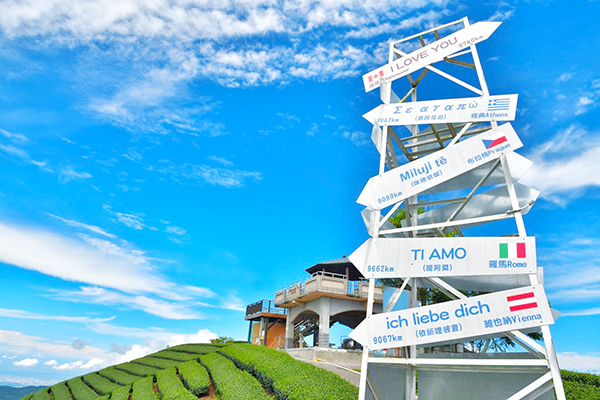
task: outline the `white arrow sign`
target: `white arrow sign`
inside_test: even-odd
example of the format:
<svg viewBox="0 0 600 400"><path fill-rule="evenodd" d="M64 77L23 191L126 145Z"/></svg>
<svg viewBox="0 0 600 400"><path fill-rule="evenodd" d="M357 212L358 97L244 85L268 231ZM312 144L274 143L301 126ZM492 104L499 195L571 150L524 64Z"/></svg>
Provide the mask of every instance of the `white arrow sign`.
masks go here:
<svg viewBox="0 0 600 400"><path fill-rule="evenodd" d="M553 324L554 321L542 286L530 286L427 306L374 315L362 321L348 336L373 350L450 341L497 334L503 332L537 327Z"/></svg>
<svg viewBox="0 0 600 400"><path fill-rule="evenodd" d="M516 113L518 94L509 95L452 99L380 105L362 116L372 124L397 126L402 125L446 123L497 121L514 121Z"/></svg>
<svg viewBox="0 0 600 400"><path fill-rule="evenodd" d="M407 75L428 65L442 60L446 57L463 49L487 39L497 29L501 22L479 22L434 42L392 62L363 75L363 81L366 93L380 86L380 79L384 79L386 83L392 81Z"/></svg>
<svg viewBox="0 0 600 400"><path fill-rule="evenodd" d="M490 161L498 158L502 155L522 147L522 143L509 122L501 126L431 154L369 179L358 199L357 203L377 209L381 209L429 189Z"/></svg>
<svg viewBox="0 0 600 400"><path fill-rule="evenodd" d="M516 274L528 274L537 272L535 238L531 237L522 238L514 237L459 237L457 238L387 238L369 239L348 257L360 272L367 278L441 277Z"/></svg>

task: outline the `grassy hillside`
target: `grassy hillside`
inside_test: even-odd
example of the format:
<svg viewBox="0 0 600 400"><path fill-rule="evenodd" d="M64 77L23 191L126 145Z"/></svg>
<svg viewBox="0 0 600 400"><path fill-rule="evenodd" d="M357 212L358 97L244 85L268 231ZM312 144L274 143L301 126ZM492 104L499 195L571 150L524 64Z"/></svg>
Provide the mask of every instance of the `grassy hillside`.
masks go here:
<svg viewBox="0 0 600 400"><path fill-rule="evenodd" d="M332 373L293 359L287 354L263 347L244 344L221 345L205 344L188 344L170 348L130 362L117 365L63 382L24 397L28 400L89 400L93 399L118 400L190 400L199 399L248 400L259 399L298 400L302 399L329 400L357 399L358 389ZM561 371L568 400L600 400L600 375Z"/></svg>
<svg viewBox="0 0 600 400"><path fill-rule="evenodd" d="M333 400L354 399L358 398L358 389L335 374L293 359L287 354L263 347L244 344L218 345L203 344L188 344L170 348L130 362L113 366L59 383L24 397L28 400L90 400L94 399L129 400L184 400L220 398L224 400L281 399L289 400L312 399Z"/></svg>

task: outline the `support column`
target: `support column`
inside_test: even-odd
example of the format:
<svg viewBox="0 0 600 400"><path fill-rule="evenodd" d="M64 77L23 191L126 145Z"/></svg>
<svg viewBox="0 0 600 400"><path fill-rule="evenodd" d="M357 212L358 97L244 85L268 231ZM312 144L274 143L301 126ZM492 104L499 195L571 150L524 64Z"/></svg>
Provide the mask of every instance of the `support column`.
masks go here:
<svg viewBox="0 0 600 400"><path fill-rule="evenodd" d="M326 297L320 298L321 304L319 316L319 325L318 342L318 346L324 348L329 348L329 338L330 316L331 309L330 304L330 298Z"/></svg>
<svg viewBox="0 0 600 400"><path fill-rule="evenodd" d="M286 349L290 349L294 347L294 325L292 316L291 309L288 309L288 314L286 320L285 346Z"/></svg>

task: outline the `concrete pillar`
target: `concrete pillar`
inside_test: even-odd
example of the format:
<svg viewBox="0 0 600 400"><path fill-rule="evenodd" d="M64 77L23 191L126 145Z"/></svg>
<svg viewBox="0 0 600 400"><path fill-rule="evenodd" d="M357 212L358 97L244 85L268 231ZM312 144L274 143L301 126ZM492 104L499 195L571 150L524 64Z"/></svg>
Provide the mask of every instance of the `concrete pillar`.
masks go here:
<svg viewBox="0 0 600 400"><path fill-rule="evenodd" d="M320 299L321 303L319 318L318 347L329 348L329 334L330 322L331 306L329 297L323 297Z"/></svg>
<svg viewBox="0 0 600 400"><path fill-rule="evenodd" d="M294 334L293 329L294 325L293 320L291 313L291 309L288 309L288 315L286 319L286 323L285 346L288 349L293 348L294 340Z"/></svg>

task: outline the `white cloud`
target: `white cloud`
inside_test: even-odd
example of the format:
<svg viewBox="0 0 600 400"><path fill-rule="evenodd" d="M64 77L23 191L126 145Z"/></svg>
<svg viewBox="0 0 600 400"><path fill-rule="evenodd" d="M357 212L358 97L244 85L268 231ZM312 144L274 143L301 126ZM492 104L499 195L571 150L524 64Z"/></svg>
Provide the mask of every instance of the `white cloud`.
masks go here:
<svg viewBox="0 0 600 400"><path fill-rule="evenodd" d="M4 145L0 144L0 151L10 155L15 156L22 159L28 160L29 158L29 154L25 151L24 150L19 148L12 145Z"/></svg>
<svg viewBox="0 0 600 400"><path fill-rule="evenodd" d="M498 8L496 12L487 20L490 21L498 21L502 22L505 21L513 16L515 12L515 7L511 5L504 1L500 1L498 4Z"/></svg>
<svg viewBox="0 0 600 400"><path fill-rule="evenodd" d="M557 80L559 83L563 83L566 82L572 78L575 74L575 72L571 72L573 73L565 73L561 74Z"/></svg>
<svg viewBox="0 0 600 400"><path fill-rule="evenodd" d="M108 241L79 234L83 241L70 238L52 232L0 223L0 240L3 244L0 248L0 262L35 271L69 281L81 282L121 290L127 292L139 292L154 293L167 298L180 298L174 285L159 276L155 267L142 251L126 249Z"/></svg>
<svg viewBox="0 0 600 400"><path fill-rule="evenodd" d="M226 167L231 167L235 164L234 163L224 158L215 156L213 155L211 155L207 157L209 160L215 161L225 166Z"/></svg>
<svg viewBox="0 0 600 400"><path fill-rule="evenodd" d="M23 319L40 320L50 320L84 324L105 322L113 320L116 317L104 318L77 317L63 316L58 316L46 315L35 313L30 312L22 310L12 309L4 309L0 308L0 317L9 318Z"/></svg>
<svg viewBox="0 0 600 400"><path fill-rule="evenodd" d="M558 353L559 364L561 369L574 370L572 371L599 373L600 371L600 355L596 354L583 354L583 355L573 352L565 352L563 353Z"/></svg>
<svg viewBox="0 0 600 400"><path fill-rule="evenodd" d="M350 140L352 142L357 146L365 146L370 144L371 142L366 133L361 131L353 131L355 132L343 131L342 136L346 139Z"/></svg>
<svg viewBox="0 0 600 400"><path fill-rule="evenodd" d="M585 316L600 315L600 307L596 307L594 308L581 310L569 311L562 314L561 316L567 317L568 316Z"/></svg>
<svg viewBox="0 0 600 400"><path fill-rule="evenodd" d="M170 233L181 236L181 235L185 235L187 233L185 229L175 226L168 226L165 230L165 232Z"/></svg>
<svg viewBox="0 0 600 400"><path fill-rule="evenodd" d="M542 191L542 196L548 200L564 205L568 200L583 195L585 188L600 186L600 176L597 172L597 161L600 157L600 137L577 125L571 125L570 127L560 132L551 139L536 149L530 157L534 162L533 166L527 172L520 182Z"/></svg>
<svg viewBox="0 0 600 400"><path fill-rule="evenodd" d="M6 130L0 128L0 135L1 135L5 137L14 141L21 142L27 142L28 138L21 134L17 133L12 133Z"/></svg>
<svg viewBox="0 0 600 400"><path fill-rule="evenodd" d="M58 219L68 225L73 227L85 229L98 234L112 238L116 238L116 236L107 232L101 228L76 221L67 219L54 215L50 213L45 213L48 215L57 219Z"/></svg>
<svg viewBox="0 0 600 400"><path fill-rule="evenodd" d="M156 228L146 225L142 215L140 215L133 213L124 213L118 212L113 210L111 206L106 204L102 207L107 213L117 218L118 222L119 222L128 227L137 230L142 230L145 228L152 230L157 230Z"/></svg>
<svg viewBox="0 0 600 400"><path fill-rule="evenodd" d="M576 107L575 114L578 115L582 114L586 112L589 105L594 104L594 100L592 100L589 96L585 95L579 98L575 106Z"/></svg>
<svg viewBox="0 0 600 400"><path fill-rule="evenodd" d="M63 184L73 180L79 180L92 178L92 175L86 172L82 172L76 171L73 167L69 166L67 167L61 168L59 172L58 171L59 177L59 181Z"/></svg>
<svg viewBox="0 0 600 400"><path fill-rule="evenodd" d="M56 360L52 359L52 360L47 361L43 363L44 365L49 366L54 366L58 365L58 362Z"/></svg>
<svg viewBox="0 0 600 400"><path fill-rule="evenodd" d="M52 291L50 296L55 299L59 299L65 301L108 305L122 307L129 309L138 310L167 319L179 320L190 319L204 319L203 315L198 312L193 310L184 302L176 302L163 300L140 295L134 296L120 293L97 287L83 287L78 291Z"/></svg>
<svg viewBox="0 0 600 400"><path fill-rule="evenodd" d="M18 361L13 362L13 365L23 367L31 367L37 365L39 362L39 360L31 358L25 358L25 359Z"/></svg>
<svg viewBox="0 0 600 400"><path fill-rule="evenodd" d="M247 171L229 168L212 167L207 165L186 164L182 165L165 165L152 169L159 173L170 176L177 181L182 182L182 178L189 181L207 183L211 185L231 188L242 187L249 180L259 181L262 180L262 173L254 171Z"/></svg>

